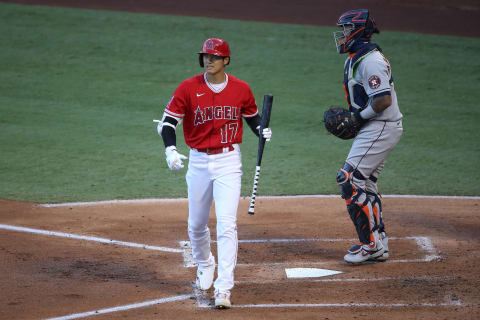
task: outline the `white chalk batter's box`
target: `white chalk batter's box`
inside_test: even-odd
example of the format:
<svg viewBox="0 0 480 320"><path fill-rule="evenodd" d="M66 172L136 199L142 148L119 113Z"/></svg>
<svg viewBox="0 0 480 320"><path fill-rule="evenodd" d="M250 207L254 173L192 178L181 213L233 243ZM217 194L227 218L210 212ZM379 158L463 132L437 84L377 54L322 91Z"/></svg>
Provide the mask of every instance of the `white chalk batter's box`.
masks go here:
<svg viewBox="0 0 480 320"><path fill-rule="evenodd" d="M343 257L346 253L348 248L359 240L353 239L340 239L299 238L295 239L239 239L238 260L237 267L271 265L318 265L336 263L343 261ZM421 236L413 236L409 237L393 237L389 238L389 249L391 253L391 258L384 263L398 263L429 262L441 259L440 253L435 247L429 237ZM194 267L197 265L193 261L192 253L189 241L180 241L180 246L184 251L183 255L185 267ZM212 252L216 252L216 243L212 240ZM259 257L263 257L261 261Z"/></svg>

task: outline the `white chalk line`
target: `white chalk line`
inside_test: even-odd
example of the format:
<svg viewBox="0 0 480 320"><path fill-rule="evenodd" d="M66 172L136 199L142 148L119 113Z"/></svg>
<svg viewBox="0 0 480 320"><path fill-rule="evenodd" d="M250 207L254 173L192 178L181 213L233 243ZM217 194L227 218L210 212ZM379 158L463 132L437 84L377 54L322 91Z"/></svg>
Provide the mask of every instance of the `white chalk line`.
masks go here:
<svg viewBox="0 0 480 320"><path fill-rule="evenodd" d="M358 238L273 238L271 239L239 239L239 243L262 243L277 242L275 243L284 242L358 242ZM419 239L424 241L420 241L419 245L429 251L433 246L429 238L420 236L410 236L408 237L389 237L389 240L415 240Z"/></svg>
<svg viewBox="0 0 480 320"><path fill-rule="evenodd" d="M303 262L283 262L261 263L244 263L246 264L239 263L235 266L240 267L256 267L279 266L303 266L310 265L315 266L324 265L322 266L329 265L346 265L343 261L321 261L307 262L309 261ZM390 259L386 261L380 262L372 261L368 261L363 263L364 265L381 263L384 264L409 263L422 263L434 261L440 259L429 256L425 256L424 258L414 259Z"/></svg>
<svg viewBox="0 0 480 320"><path fill-rule="evenodd" d="M184 267L189 268L196 266L193 257L189 241L179 241L181 249L168 248L130 242L121 241L103 238L88 236L59 232L8 225L0 224L0 229L38 234L42 235L62 237L65 238L89 241L121 246L139 248L158 251L177 253L183 253ZM427 262L437 260L441 258L437 253L431 241L428 237L416 237L396 238L392 237L391 240L414 239L420 248L428 253L423 259L413 259L391 260L387 260L386 263ZM326 241L325 242L357 241L355 239L321 239L311 238L309 239L255 239L239 240L240 243L266 243L289 242ZM317 261L315 262L293 262L271 263L243 264L236 264L240 267L265 266L286 265L318 265L327 264L328 262Z"/></svg>
<svg viewBox="0 0 480 320"><path fill-rule="evenodd" d="M72 202L52 204L53 203L41 204L39 206L46 207L64 207L87 206L103 205L112 204L143 204L165 202L184 202L188 200L185 198L165 198L161 199L157 198L155 199L143 199L121 200L106 200L102 201L80 202Z"/></svg>
<svg viewBox="0 0 480 320"><path fill-rule="evenodd" d="M48 207L64 207L87 206L114 204L141 204L156 203L179 202L187 202L187 198L152 198L150 199L141 199L119 200L110 200L86 202L51 203L41 204L39 206ZM480 196L445 196L437 195L439 196L429 195L382 195L382 198L401 198L424 199L449 199L472 200L480 200ZM294 199L298 198L302 199L307 198L340 198L340 196L332 194L333 195L300 195L278 196L257 196L256 199ZM248 199L251 197L242 197L242 199Z"/></svg>
<svg viewBox="0 0 480 320"><path fill-rule="evenodd" d="M110 308L103 309L97 310L81 313L71 314L69 315L45 319L48 320L65 320L76 319L103 314L111 313L115 312L141 308L154 305L159 304L184 300L191 298L194 295L190 294L186 294L184 295L174 296L170 297L157 299L143 302Z"/></svg>
<svg viewBox="0 0 480 320"><path fill-rule="evenodd" d="M425 258L428 261L432 261L441 259L441 257L437 252L430 238L426 237L409 237L412 238L416 241L417 245L425 251L429 253L430 253L430 255L426 255Z"/></svg>
<svg viewBox="0 0 480 320"><path fill-rule="evenodd" d="M441 259L442 258L438 253L430 238L422 236L411 236L407 237L389 237L389 241L404 240L414 240L420 250L426 252L426 254L423 258L411 259L390 259L381 263L386 263L390 264L395 263L418 263L429 262ZM284 243L307 242L355 242L359 240L352 238L347 239L337 238L301 238L299 239L247 239L239 240L239 243ZM298 261L293 261L289 262L272 262L250 263L237 263L236 267L251 267L274 266L309 265L316 265L339 264L339 262L325 261L306 262ZM180 241L179 244L183 249L184 267L189 268L197 266L193 258L191 246L189 241Z"/></svg>
<svg viewBox="0 0 480 320"><path fill-rule="evenodd" d="M150 245L115 240L103 238L88 236L59 232L29 228L9 225L0 224L0 229L38 234L43 235L60 237L72 239L90 241L114 245L139 248L158 251L178 253L183 253L183 250L171 248L154 246Z"/></svg>
<svg viewBox="0 0 480 320"><path fill-rule="evenodd" d="M306 282L311 283L317 283L340 282L370 282L393 281L404 281L408 280L415 281L449 281L458 279L454 276L420 276L416 277L411 276L407 277L394 277L372 278L335 278L317 279L313 278L299 279L287 279L289 278L282 279L286 282L292 283L302 283ZM279 283L278 279L276 280L236 280L235 283L239 285L246 284L266 284Z"/></svg>
<svg viewBox="0 0 480 320"><path fill-rule="evenodd" d="M356 307L360 308L364 307L371 308L377 308L381 307L390 308L419 307L456 307L463 306L463 301L451 301L453 302L441 303L398 303L390 304L368 303L331 303L309 304L258 304L236 305L232 305L233 308L299 308L303 307L310 308L349 308Z"/></svg>
<svg viewBox="0 0 480 320"><path fill-rule="evenodd" d="M412 304L408 303L404 304L389 304L367 303L333 303L329 304L325 303L321 304L259 304L233 305L234 308L270 308L313 307L370 307L368 308L377 307L440 307L463 306L463 303L459 300L453 301L450 299L445 299L449 301L445 303L426 303ZM362 282L397 281L403 281L407 280L414 281L445 281L454 280L458 277L450 276L421 276L417 277L391 277L363 279L356 278L334 279L292 279L288 282L302 283L303 282L316 283L320 282L324 283L329 282ZM197 302L197 307L202 308L212 308L215 307L211 304L206 291L199 290L194 283L192 285L195 298ZM250 284L268 284L279 283L279 280L252 281L247 280L245 281L235 281L235 285Z"/></svg>

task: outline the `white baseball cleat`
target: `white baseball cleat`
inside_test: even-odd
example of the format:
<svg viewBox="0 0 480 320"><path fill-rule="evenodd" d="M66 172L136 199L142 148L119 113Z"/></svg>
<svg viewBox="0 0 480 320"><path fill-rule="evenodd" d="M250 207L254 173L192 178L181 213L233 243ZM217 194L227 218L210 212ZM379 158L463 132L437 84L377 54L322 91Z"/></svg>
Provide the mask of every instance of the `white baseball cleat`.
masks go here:
<svg viewBox="0 0 480 320"><path fill-rule="evenodd" d="M385 251L385 247L383 245L381 241L377 241L375 246L373 248L368 245L362 244L364 245L357 245L350 248L348 253L344 256L344 260L348 263L353 264L361 264L369 260L374 260L379 257L382 256Z"/></svg>
<svg viewBox="0 0 480 320"><path fill-rule="evenodd" d="M211 256L210 259L210 264L206 267L200 267L200 265L197 269L197 272L196 285L198 289L203 290L207 290L212 286L213 282L214 275L215 269L215 260L213 256Z"/></svg>
<svg viewBox="0 0 480 320"><path fill-rule="evenodd" d="M229 291L225 292L221 292L215 291L214 297L215 301L215 308L220 309L226 309L231 308L230 296L230 292Z"/></svg>
<svg viewBox="0 0 480 320"><path fill-rule="evenodd" d="M388 238L387 234L384 232L383 232L379 234L380 241L382 242L384 249L385 247L384 253L376 258L373 259L373 260L382 262L387 260L389 257Z"/></svg>
<svg viewBox="0 0 480 320"><path fill-rule="evenodd" d="M367 260L372 261L383 262L389 259L389 255L388 238L387 233L383 232L379 234L379 240L381 241L384 248L385 249L383 254L379 256L375 257L372 256ZM362 243L354 245L352 247L348 249L348 253L354 254L358 252L361 249Z"/></svg>

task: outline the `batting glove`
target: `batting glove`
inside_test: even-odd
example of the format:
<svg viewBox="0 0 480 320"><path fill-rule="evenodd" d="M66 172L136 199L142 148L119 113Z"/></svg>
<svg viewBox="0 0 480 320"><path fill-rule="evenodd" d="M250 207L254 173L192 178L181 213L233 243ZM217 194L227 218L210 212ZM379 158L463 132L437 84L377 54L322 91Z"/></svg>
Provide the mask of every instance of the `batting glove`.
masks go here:
<svg viewBox="0 0 480 320"><path fill-rule="evenodd" d="M269 128L264 128L262 132L263 138L267 139L266 140L266 141L270 141L272 136L272 130Z"/></svg>
<svg viewBox="0 0 480 320"><path fill-rule="evenodd" d="M187 159L187 157L177 152L176 146L170 146L165 149L166 158L166 161L168 166L171 170L176 171L181 169L184 168L182 161Z"/></svg>
<svg viewBox="0 0 480 320"><path fill-rule="evenodd" d="M264 128L262 131L262 136L267 142L271 140L272 134L272 130L269 128ZM256 129L259 130L260 130L260 126L257 126Z"/></svg>

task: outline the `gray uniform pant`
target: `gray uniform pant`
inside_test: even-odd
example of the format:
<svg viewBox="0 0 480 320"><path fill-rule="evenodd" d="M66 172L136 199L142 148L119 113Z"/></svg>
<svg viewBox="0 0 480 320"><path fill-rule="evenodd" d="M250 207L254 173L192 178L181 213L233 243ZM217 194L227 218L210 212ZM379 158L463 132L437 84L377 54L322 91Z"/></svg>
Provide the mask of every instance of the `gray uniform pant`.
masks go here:
<svg viewBox="0 0 480 320"><path fill-rule="evenodd" d="M353 177L353 183L357 186L364 190L378 194L378 189L376 181L386 162L387 157L391 151L398 143L403 132L402 120L390 122L375 120L371 120L363 127L354 139L352 146L346 160L346 162L361 173L367 180L363 180ZM374 179L369 179L369 177L374 177Z"/></svg>

